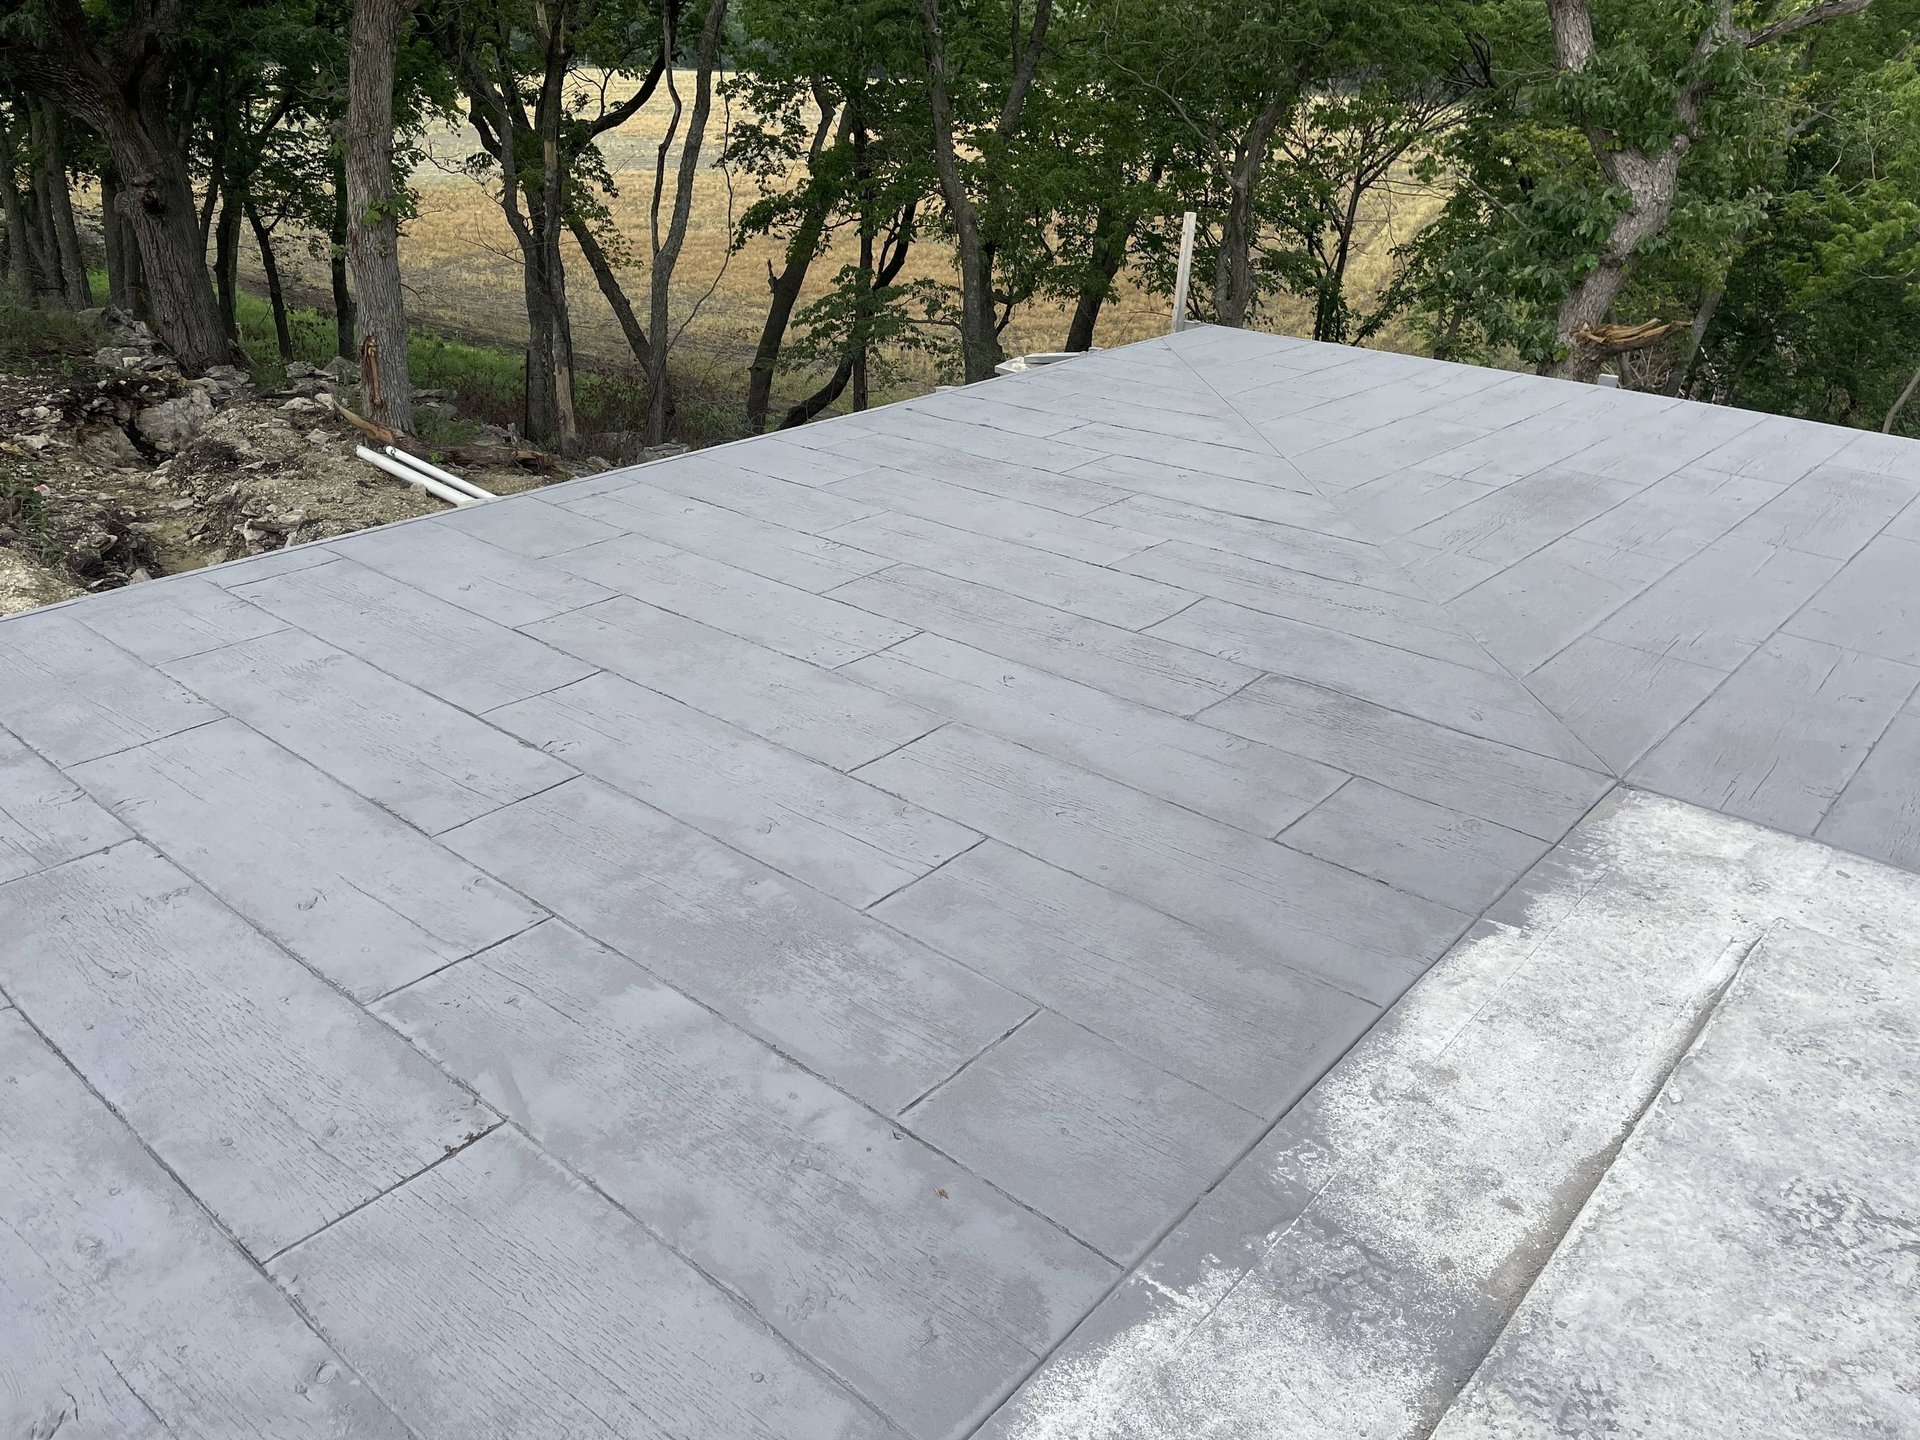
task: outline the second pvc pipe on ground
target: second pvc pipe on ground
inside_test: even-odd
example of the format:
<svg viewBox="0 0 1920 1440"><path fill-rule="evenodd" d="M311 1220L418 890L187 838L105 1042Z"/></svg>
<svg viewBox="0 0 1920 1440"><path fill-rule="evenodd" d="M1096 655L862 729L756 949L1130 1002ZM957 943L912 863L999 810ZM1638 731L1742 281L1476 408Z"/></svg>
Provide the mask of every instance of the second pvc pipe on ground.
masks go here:
<svg viewBox="0 0 1920 1440"><path fill-rule="evenodd" d="M421 472L477 500L491 500L499 497L468 480L446 471L395 447L385 447L386 455L411 469Z"/></svg>
<svg viewBox="0 0 1920 1440"><path fill-rule="evenodd" d="M414 469L364 446L356 446L355 455L395 478L416 486L455 506L461 506L479 503L478 497L422 471Z"/></svg>

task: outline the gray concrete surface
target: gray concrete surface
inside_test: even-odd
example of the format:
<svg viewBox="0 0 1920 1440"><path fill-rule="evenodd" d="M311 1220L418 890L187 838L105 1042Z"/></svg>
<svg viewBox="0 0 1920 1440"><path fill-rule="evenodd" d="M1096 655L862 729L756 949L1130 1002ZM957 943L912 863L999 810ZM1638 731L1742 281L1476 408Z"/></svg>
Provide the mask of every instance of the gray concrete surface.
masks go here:
<svg viewBox="0 0 1920 1440"><path fill-rule="evenodd" d="M1269 1433L1276 1372L1311 1398L1320 1372L1251 1368L1206 1420L1220 1372L1189 1364L1178 1411L1076 1409L1072 1389L1135 1324L1173 1323L1223 1362L1238 1352L1192 1307L1248 1238L1308 1223L1206 1315L1256 1317L1274 1265L1333 1266L1324 1295L1398 1359L1348 1365L1424 1414L1472 1369L1578 1206L1563 1166L1599 1150L1514 1140L1513 1210L1468 1221L1495 1162L1425 1122L1511 1104L1605 1148L1724 979L1724 946L1540 969L1533 1043L1579 1052L1528 1096L1484 1018L1454 1017L1481 1057L1432 1094L1416 1086L1330 1149L1316 1139L1366 1059L1499 965L1522 896L1580 892L1583 815L1624 784L1920 869L1920 662L1907 619L1920 610L1920 446L1744 412L1256 334L1203 329L958 391L0 621L0 1000L8 1026L0 1121L1 1301L0 1434L869 1435ZM1413 1325L1391 1282L1449 1246L1487 1299ZM1304 1197L1349 1170L1372 1175L1339 1225ZM1412 1155L1457 1187L1445 1204L1386 1183ZM1319 1089L1314 1084L1412 986L1413 998ZM1423 1251L1384 1239L1415 1220L1435 1231Z"/></svg>
<svg viewBox="0 0 1920 1440"><path fill-rule="evenodd" d="M1434 1440L1631 1435L1715 1435L1748 1440L1783 1435L1920 1435L1920 1386L1914 1383L1915 1296L1920 1293L1920 1213L1910 1177L1920 1173L1920 1094L1912 1064L1920 1033L1920 966L1898 948L1857 945L1785 922L1766 934L1614 1163L1513 1321L1442 1424Z"/></svg>
<svg viewBox="0 0 1920 1440"><path fill-rule="evenodd" d="M1920 1375L1913 1358L1916 1119L1914 1061L1920 1050L1920 877L1644 792L1621 792L1576 826L1147 1257L995 1418L994 1440L1242 1440L1450 1440L1911 1435L1920 1432Z"/></svg>

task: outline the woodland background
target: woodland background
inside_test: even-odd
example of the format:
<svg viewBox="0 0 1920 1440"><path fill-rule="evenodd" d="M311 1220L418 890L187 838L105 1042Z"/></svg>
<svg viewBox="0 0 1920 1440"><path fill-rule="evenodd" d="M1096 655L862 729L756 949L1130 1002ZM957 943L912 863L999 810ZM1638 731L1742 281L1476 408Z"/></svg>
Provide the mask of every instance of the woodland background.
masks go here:
<svg viewBox="0 0 1920 1440"><path fill-rule="evenodd" d="M1629 386L1850 425L1920 434L1920 0L1729 3L1708 0L344 0L4 0L0 5L0 240L9 313L116 304L147 319L190 372L238 362L267 375L290 360L352 359L373 419L412 432L415 385L456 387L467 410L564 454L613 429L702 444L989 373L1003 354L1122 343L1165 330L1181 212L1199 214L1195 318L1590 379L1606 368Z"/></svg>

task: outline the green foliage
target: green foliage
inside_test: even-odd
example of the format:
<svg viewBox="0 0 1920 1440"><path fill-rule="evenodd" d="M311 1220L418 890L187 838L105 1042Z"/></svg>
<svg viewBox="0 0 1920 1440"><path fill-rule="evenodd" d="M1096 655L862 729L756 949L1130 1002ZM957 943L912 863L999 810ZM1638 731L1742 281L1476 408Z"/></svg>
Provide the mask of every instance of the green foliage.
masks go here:
<svg viewBox="0 0 1920 1440"><path fill-rule="evenodd" d="M1920 72L1911 38L1920 22L1920 3L1896 0L1815 41L1796 85L1800 117L1784 162L1782 182L1727 268L1724 292L1693 377L1695 393L1739 404L1876 428L1920 362ZM1920 434L1920 408L1902 413L1902 433Z"/></svg>
<svg viewBox="0 0 1920 1440"><path fill-rule="evenodd" d="M1548 367L1567 352L1563 304L1597 277L1625 274L1605 319L1676 323L1671 340L1618 362L1629 383L1859 425L1876 425L1920 362L1920 0L1875 0L1870 10L1750 47L1741 36L1806 7L1803 1L1719 0L1590 0L1596 48L1584 68L1558 60L1543 0L1059 0L1019 123L1000 123L1036 0L940 0L958 164L977 221L996 323L1004 328L1033 306L1087 318L1110 294L1170 289L1182 210L1200 217L1193 304L1202 315L1228 313L1235 245L1252 280L1248 323L1273 323L1282 296L1306 302L1315 338L1365 344L1404 314L1435 354ZM722 97L732 119L720 158L744 194L730 237L736 248L773 242L769 279L817 267L790 313L776 310L755 373L859 374L852 387L882 388L953 357L959 302L948 262L956 230L933 167L927 43L921 0L730 0ZM592 286L554 216L585 226L619 276L642 272L651 249L644 227L622 234L602 140L660 45L666 0L419 0L397 56L397 176L412 169L428 121L476 118L484 142L470 172L516 196L521 221L544 234L528 274L559 263L574 294ZM179 25L159 39L186 172L253 207L279 247L333 248L350 0L181 0ZM526 356L518 350L415 335L409 351L415 384L457 390L464 416L510 425L526 413ZM1351 264L1357 233L1385 189L1411 181L1445 197L1434 218L1402 244L1384 296L1358 288ZM633 376L583 366L574 385L583 428L639 428L644 388ZM1620 157L1656 157L1683 147L1672 202L1618 260L1622 219L1642 213ZM680 372L679 424L692 435L724 435L742 374ZM57 0L0 0L0 79L57 33ZM89 349L37 310L0 326L0 358L68 365ZM238 297L241 343L265 384L282 365L264 301ZM85 0L82 30L103 43L153 11L138 0ZM336 350L332 320L298 309L290 317L293 358L323 365ZM77 178L100 171L101 139L76 124L69 154ZM678 31L683 60L706 4L687 0ZM1920 434L1920 403L1902 421Z"/></svg>

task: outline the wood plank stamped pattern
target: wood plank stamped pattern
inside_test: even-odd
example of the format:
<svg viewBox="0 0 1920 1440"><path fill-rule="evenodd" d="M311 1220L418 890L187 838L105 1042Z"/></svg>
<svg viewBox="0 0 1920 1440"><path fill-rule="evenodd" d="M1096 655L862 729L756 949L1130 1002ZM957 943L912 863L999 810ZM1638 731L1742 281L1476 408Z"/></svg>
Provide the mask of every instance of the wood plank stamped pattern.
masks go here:
<svg viewBox="0 0 1920 1440"><path fill-rule="evenodd" d="M1087 879L1106 884L1219 936L1267 947L1276 958L1371 1000L1392 1000L1466 925L1465 915L1389 887L983 733L952 724L860 770L861 777Z"/></svg>
<svg viewBox="0 0 1920 1440"><path fill-rule="evenodd" d="M958 1166L630 963L561 925L551 922L390 998L380 1007L403 1031L501 1107L543 1146L592 1180L701 1268L744 1297L797 1347L850 1383L911 1433L931 1440L960 1433L984 1418L1008 1376L1032 1365L1110 1285L1114 1268Z"/></svg>
<svg viewBox="0 0 1920 1440"><path fill-rule="evenodd" d="M5 1336L5 1364L0 1366L0 1434L25 1440L148 1440L187 1435L235 1440L413 1440L410 1433L231 1243L15 1010L0 1008L0 1334Z"/></svg>
<svg viewBox="0 0 1920 1440"><path fill-rule="evenodd" d="M726 843L855 906L865 907L977 842L979 835L838 772L618 677L604 674L489 714L493 724Z"/></svg>
<svg viewBox="0 0 1920 1440"><path fill-rule="evenodd" d="M1058 1013L1245 1109L1273 1118L1291 1104L1379 1013L1375 1005L1277 961L1267 946L1226 941L1118 893L990 840L881 903L874 914Z"/></svg>
<svg viewBox="0 0 1920 1440"><path fill-rule="evenodd" d="M916 1132L1122 1264L1135 1260L1266 1129L1266 1121L1152 1065L1063 1018L1042 1011L909 1111L907 1121Z"/></svg>
<svg viewBox="0 0 1920 1440"><path fill-rule="evenodd" d="M197 655L165 667L170 675L277 743L428 833L435 833L560 782L576 772L568 765L504 735L488 724L321 641L296 631Z"/></svg>
<svg viewBox="0 0 1920 1440"><path fill-rule="evenodd" d="M129 838L131 832L62 773L28 749L5 730L0 730L0 884L50 867Z"/></svg>
<svg viewBox="0 0 1920 1440"><path fill-rule="evenodd" d="M1033 1006L989 980L595 780L582 778L484 817L441 838L455 852L473 858L584 931L886 1113L897 1111L1031 1012Z"/></svg>
<svg viewBox="0 0 1920 1440"><path fill-rule="evenodd" d="M507 1128L503 1128L272 1262L270 1270L423 1440L473 1440L480 1436L565 1436L572 1440L881 1440L899 1434L779 1341L753 1316L626 1216Z"/></svg>
<svg viewBox="0 0 1920 1440"><path fill-rule="evenodd" d="M328 978L362 999L384 992L527 927L542 917L535 907L326 775L232 719L77 767L72 773L96 798L226 902Z"/></svg>
<svg viewBox="0 0 1920 1440"><path fill-rule="evenodd" d="M136 841L0 888L0 983L87 1080L256 1256L264 1257L325 1225L492 1126L497 1118L361 1010L247 925L160 856Z"/></svg>

